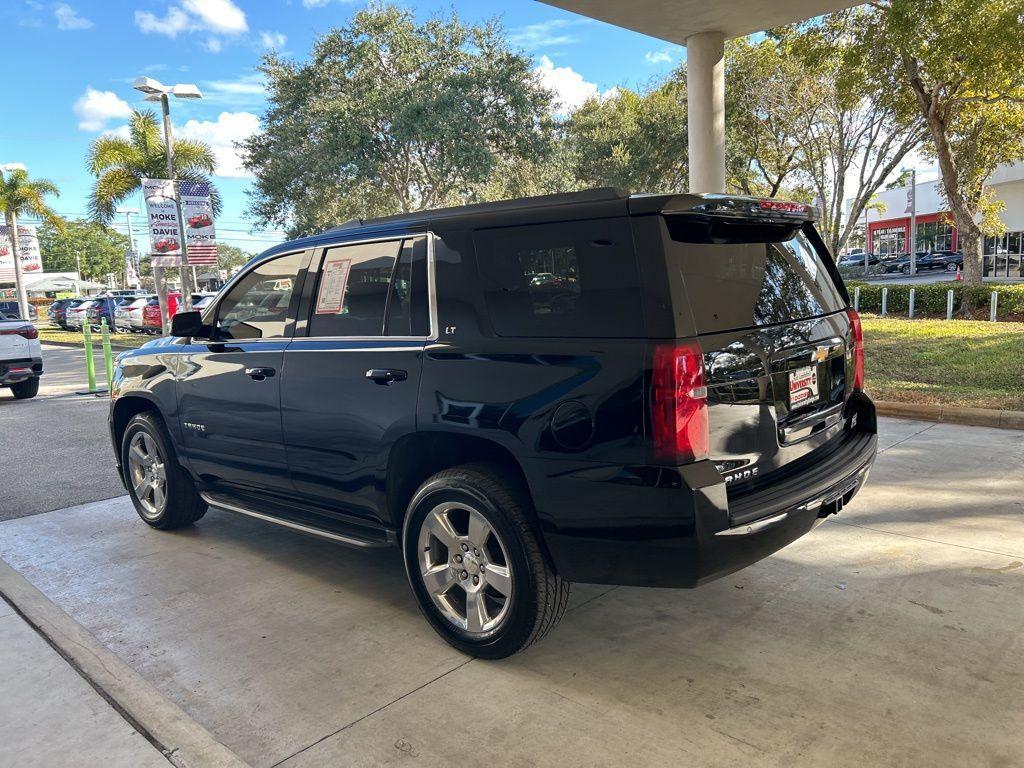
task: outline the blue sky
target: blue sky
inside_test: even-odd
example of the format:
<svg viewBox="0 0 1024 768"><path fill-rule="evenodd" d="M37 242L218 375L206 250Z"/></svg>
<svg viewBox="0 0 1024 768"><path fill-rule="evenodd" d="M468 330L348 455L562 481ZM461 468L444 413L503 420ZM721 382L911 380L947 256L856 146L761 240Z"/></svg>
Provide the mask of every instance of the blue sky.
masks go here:
<svg viewBox="0 0 1024 768"><path fill-rule="evenodd" d="M14 77L5 84L0 134L0 163L24 163L31 175L52 179L63 191L53 207L69 217L85 217L87 193L92 180L83 165L89 143L102 132L122 130L130 108L149 107L130 86L137 75L148 75L166 83L197 83L205 96L201 102L171 101L176 132L201 139L214 146L220 165L215 181L225 197L225 209L217 224L219 237L254 253L281 239L276 233L251 232L252 223L245 214L248 182L230 143L257 129L264 106L263 88L254 71L263 53L272 47L293 58L305 59L316 36L347 22L366 3L337 0L67 0L5 0L0 6L5 61L15 62ZM641 87L677 67L685 49L651 38L580 17L531 0L501 3L488 0L402 3L422 18L454 9L467 22L500 16L510 42L534 57L541 76L569 107L616 86ZM134 226L138 237L143 231L140 218Z"/></svg>

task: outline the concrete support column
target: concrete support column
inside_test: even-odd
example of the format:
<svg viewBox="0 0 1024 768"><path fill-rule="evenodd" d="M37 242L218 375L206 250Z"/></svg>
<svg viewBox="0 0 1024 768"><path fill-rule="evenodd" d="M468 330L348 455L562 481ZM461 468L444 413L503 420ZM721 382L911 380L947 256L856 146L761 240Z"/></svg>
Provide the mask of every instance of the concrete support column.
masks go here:
<svg viewBox="0 0 1024 768"><path fill-rule="evenodd" d="M724 35L719 32L702 32L686 38L687 61L688 135L689 165L689 190L696 193L725 193L725 112L724 89Z"/></svg>

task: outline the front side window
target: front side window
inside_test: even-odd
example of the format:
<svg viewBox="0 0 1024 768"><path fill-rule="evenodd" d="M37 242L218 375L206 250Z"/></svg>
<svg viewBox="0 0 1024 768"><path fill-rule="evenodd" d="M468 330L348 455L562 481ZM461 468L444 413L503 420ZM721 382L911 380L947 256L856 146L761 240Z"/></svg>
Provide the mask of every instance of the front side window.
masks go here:
<svg viewBox="0 0 1024 768"><path fill-rule="evenodd" d="M299 271L304 260L301 252L269 260L260 264L243 277L224 298L217 309L216 337L223 339L246 339L279 338L285 336L288 323L288 311L294 292Z"/></svg>

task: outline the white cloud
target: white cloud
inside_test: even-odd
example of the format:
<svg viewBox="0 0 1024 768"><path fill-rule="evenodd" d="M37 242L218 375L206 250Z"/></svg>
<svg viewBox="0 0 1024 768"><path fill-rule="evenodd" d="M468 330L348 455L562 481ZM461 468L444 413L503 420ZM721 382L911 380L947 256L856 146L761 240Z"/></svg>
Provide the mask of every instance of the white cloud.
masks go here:
<svg viewBox="0 0 1024 768"><path fill-rule="evenodd" d="M550 58L541 55L539 66L533 71L543 86L554 93L554 110L556 114L565 114L576 109L591 97L606 98L615 94L615 88L601 94L596 84L584 80L582 76L570 67L556 67Z"/></svg>
<svg viewBox="0 0 1024 768"><path fill-rule="evenodd" d="M279 49L284 47L287 39L285 35L279 32L269 31L262 31L260 36L263 47L269 49Z"/></svg>
<svg viewBox="0 0 1024 768"><path fill-rule="evenodd" d="M173 6L168 9L166 16L161 18L148 11L136 11L135 16L136 25L144 33L162 34L174 38L181 32L192 28L189 16L179 7Z"/></svg>
<svg viewBox="0 0 1024 768"><path fill-rule="evenodd" d="M579 37L568 31L571 27L589 23L589 19L553 19L548 21L524 26L511 29L507 37L509 43L514 46L532 50L540 48L574 43L579 42Z"/></svg>
<svg viewBox="0 0 1024 768"><path fill-rule="evenodd" d="M302 0L302 5L306 8L316 8L323 7L329 4L330 0Z"/></svg>
<svg viewBox="0 0 1024 768"><path fill-rule="evenodd" d="M223 107L242 108L249 110L260 110L265 102L266 92L266 84L261 74L251 72L235 80L223 80L205 81L201 83L205 103L214 103Z"/></svg>
<svg viewBox="0 0 1024 768"><path fill-rule="evenodd" d="M65 31L72 31L92 28L94 25L92 21L86 18L79 16L76 10L66 3L58 3L54 8L54 14L56 18L58 29Z"/></svg>
<svg viewBox="0 0 1024 768"><path fill-rule="evenodd" d="M198 140L206 143L211 147L217 162L216 176L235 178L248 178L252 175L242 167L241 158L233 143L240 141L259 131L259 119L255 114L244 112L221 112L216 121L206 120L189 120L176 130L176 136Z"/></svg>
<svg viewBox="0 0 1024 768"><path fill-rule="evenodd" d="M674 57L671 49L667 48L664 48L659 50L646 52L644 56L646 63L654 65L668 63L672 62Z"/></svg>
<svg viewBox="0 0 1024 768"><path fill-rule="evenodd" d="M136 26L144 33L160 34L173 38L185 31L203 31L229 35L239 34L248 31L248 26L245 14L232 0L182 0L182 6L174 5L168 7L166 15L162 17L147 11L136 11L135 18ZM221 42L211 43L216 38L210 38L207 42L207 48L212 50L213 46L219 46Z"/></svg>
<svg viewBox="0 0 1024 768"><path fill-rule="evenodd" d="M128 103L121 99L113 91L99 91L89 86L86 91L74 104L73 110L79 119L78 129L89 131L98 131L103 130L108 120L128 118L131 114L132 110Z"/></svg>
<svg viewBox="0 0 1024 768"><path fill-rule="evenodd" d="M246 32L248 28L245 13L230 0L184 0L183 4L186 9L200 19L205 29L227 34L235 34Z"/></svg>
<svg viewBox="0 0 1024 768"><path fill-rule="evenodd" d="M222 42L219 38L211 36L203 43L203 47L208 51L212 53L219 53L222 49Z"/></svg>

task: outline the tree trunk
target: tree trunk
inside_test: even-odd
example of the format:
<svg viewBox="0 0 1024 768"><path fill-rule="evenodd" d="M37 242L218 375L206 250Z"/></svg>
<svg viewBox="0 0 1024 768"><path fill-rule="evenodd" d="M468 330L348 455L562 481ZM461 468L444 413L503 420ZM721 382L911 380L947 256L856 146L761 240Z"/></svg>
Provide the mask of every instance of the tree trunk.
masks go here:
<svg viewBox="0 0 1024 768"><path fill-rule="evenodd" d="M982 253L983 237L979 227L972 220L969 227L962 227L958 221L959 245L964 257L963 272L964 281L969 284L981 284L983 273L983 257Z"/></svg>
<svg viewBox="0 0 1024 768"><path fill-rule="evenodd" d="M6 219L12 250L17 298L20 317L26 321L30 320L27 294L24 287L22 274L20 254L20 240L17 225L17 217L14 211L8 210L6 214Z"/></svg>

